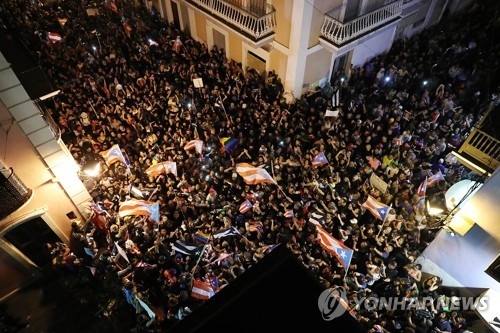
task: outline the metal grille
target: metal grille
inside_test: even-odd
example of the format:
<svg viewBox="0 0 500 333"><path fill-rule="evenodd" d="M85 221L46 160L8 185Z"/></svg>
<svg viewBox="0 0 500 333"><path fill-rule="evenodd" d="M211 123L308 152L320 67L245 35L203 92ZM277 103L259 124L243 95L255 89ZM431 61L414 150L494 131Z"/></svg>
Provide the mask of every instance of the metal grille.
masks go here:
<svg viewBox="0 0 500 333"><path fill-rule="evenodd" d="M0 171L0 221L6 217L14 212L18 209L25 203L29 200L32 190L27 187L15 174L12 169L2 168Z"/></svg>

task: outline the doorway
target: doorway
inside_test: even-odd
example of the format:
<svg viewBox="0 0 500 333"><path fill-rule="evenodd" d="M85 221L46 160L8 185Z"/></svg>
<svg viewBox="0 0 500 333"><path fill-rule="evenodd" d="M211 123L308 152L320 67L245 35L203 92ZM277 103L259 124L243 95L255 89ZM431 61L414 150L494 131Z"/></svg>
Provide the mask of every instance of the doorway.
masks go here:
<svg viewBox="0 0 500 333"><path fill-rule="evenodd" d="M20 224L9 231L2 237L10 243L40 268L45 268L51 266L52 258L46 246L47 243L63 242L46 223L40 216Z"/></svg>
<svg viewBox="0 0 500 333"><path fill-rule="evenodd" d="M247 67L250 68L254 69L262 76L260 77L265 77L266 73L266 60L258 56L254 53L248 50L247 55Z"/></svg>
<svg viewBox="0 0 500 333"><path fill-rule="evenodd" d="M23 265L18 261L16 260L0 246L0 274L1 278L0 289L0 300L15 291L33 282L35 278L29 268ZM4 241L0 238L0 244Z"/></svg>
<svg viewBox="0 0 500 333"><path fill-rule="evenodd" d="M171 0L172 13L173 17L174 25L178 30L181 30L181 28L179 16L178 5L176 2L172 1Z"/></svg>
<svg viewBox="0 0 500 333"><path fill-rule="evenodd" d="M212 29L213 33L213 43L217 48L219 50L223 49L224 51L224 53L226 53L225 36L225 35L215 29Z"/></svg>
<svg viewBox="0 0 500 333"><path fill-rule="evenodd" d="M351 51L336 58L334 61L330 82L335 82L336 78L337 80L339 76L341 76L345 75L347 65L347 61L349 57L349 53L353 51Z"/></svg>

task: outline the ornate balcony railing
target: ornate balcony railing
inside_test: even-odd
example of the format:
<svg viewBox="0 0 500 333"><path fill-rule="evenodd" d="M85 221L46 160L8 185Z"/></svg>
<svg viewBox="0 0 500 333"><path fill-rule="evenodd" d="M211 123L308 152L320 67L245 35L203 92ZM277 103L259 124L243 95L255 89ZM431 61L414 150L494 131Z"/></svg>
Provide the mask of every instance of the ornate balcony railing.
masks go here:
<svg viewBox="0 0 500 333"><path fill-rule="evenodd" d="M371 31L400 16L402 9L403 0L398 0L381 7L350 21L343 23L326 14L321 29L322 37L337 45L342 45L353 40L370 31Z"/></svg>
<svg viewBox="0 0 500 333"><path fill-rule="evenodd" d="M218 17L244 32L255 40L265 37L273 33L276 27L276 11L272 5L266 4L262 11L262 15L259 15L253 10L244 6L240 6L223 0L187 0L191 3Z"/></svg>
<svg viewBox="0 0 500 333"><path fill-rule="evenodd" d="M460 154L469 157L471 157L480 163L488 172L492 173L500 164L500 141L486 133L476 128L475 127L457 152Z"/></svg>
<svg viewBox="0 0 500 333"><path fill-rule="evenodd" d="M42 118L44 119L48 126L48 127L54 136L56 140L60 140L59 139L61 135L61 131L59 127L55 121L52 117L49 111L41 101L35 100L34 102L38 109Z"/></svg>
<svg viewBox="0 0 500 333"><path fill-rule="evenodd" d="M0 220L13 213L30 199L32 192L18 177L14 172L12 168L7 168L0 161Z"/></svg>

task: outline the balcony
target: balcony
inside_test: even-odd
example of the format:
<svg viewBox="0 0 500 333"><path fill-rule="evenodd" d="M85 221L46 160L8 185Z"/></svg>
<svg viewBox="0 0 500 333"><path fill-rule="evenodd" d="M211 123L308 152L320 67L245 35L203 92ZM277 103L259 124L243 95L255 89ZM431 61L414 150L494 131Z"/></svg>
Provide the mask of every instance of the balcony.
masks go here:
<svg viewBox="0 0 500 333"><path fill-rule="evenodd" d="M14 172L12 168L8 168L0 161L0 221L17 210L27 202L31 198L32 192L17 176Z"/></svg>
<svg viewBox="0 0 500 333"><path fill-rule="evenodd" d="M276 11L274 7L261 0L202 0L185 0L188 4L222 23L234 32L243 36L255 45L259 47L273 41L276 27Z"/></svg>
<svg viewBox="0 0 500 333"><path fill-rule="evenodd" d="M496 107L496 109L490 109L481 120L476 127L474 127L469 135L457 152L452 153L458 158L459 162L480 175L488 174L492 174L500 164L500 140L496 133L495 128L500 120L500 107Z"/></svg>
<svg viewBox="0 0 500 333"><path fill-rule="evenodd" d="M320 39L332 44L337 48L339 48L348 44L399 19L402 11L403 0L398 0L385 5L356 18L346 22L342 22L329 15L325 15L322 27L320 31L321 35Z"/></svg>

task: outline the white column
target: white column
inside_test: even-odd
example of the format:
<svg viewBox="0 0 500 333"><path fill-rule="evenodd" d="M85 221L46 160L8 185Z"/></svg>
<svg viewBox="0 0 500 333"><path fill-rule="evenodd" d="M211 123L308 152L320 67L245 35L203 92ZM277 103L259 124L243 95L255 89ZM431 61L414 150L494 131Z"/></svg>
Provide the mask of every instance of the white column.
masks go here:
<svg viewBox="0 0 500 333"><path fill-rule="evenodd" d="M308 45L313 14L314 7L305 1L294 1L293 4L290 35L289 48L289 52L285 82L285 91L293 91L294 96L298 98L301 95L306 63Z"/></svg>
<svg viewBox="0 0 500 333"><path fill-rule="evenodd" d="M189 26L191 36L193 39L198 40L197 31L195 14L192 8L188 7Z"/></svg>
<svg viewBox="0 0 500 333"><path fill-rule="evenodd" d="M164 0L165 2L167 16L167 20L170 24L171 23L174 21L172 10L171 0Z"/></svg>

